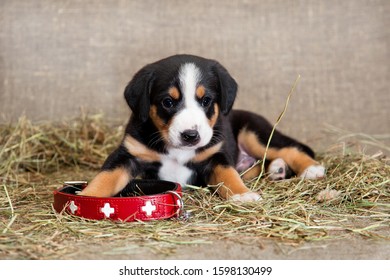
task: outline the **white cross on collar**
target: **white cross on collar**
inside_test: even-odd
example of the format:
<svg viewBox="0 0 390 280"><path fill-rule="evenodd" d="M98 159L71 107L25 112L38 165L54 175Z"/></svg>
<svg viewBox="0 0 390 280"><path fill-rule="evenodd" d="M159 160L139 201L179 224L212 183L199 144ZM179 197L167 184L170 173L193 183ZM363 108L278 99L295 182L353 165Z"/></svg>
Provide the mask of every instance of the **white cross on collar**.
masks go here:
<svg viewBox="0 0 390 280"><path fill-rule="evenodd" d="M103 208L102 206L100 209L100 211L106 216L104 217L109 218L111 214L113 214L115 211L115 209L111 207L109 203L105 203Z"/></svg>
<svg viewBox="0 0 390 280"><path fill-rule="evenodd" d="M76 214L75 213L78 209L79 207L75 204L76 203L72 200L69 205L70 206L68 206L72 214Z"/></svg>
<svg viewBox="0 0 390 280"><path fill-rule="evenodd" d="M157 207L154 205L152 203L149 199L142 208L141 206L141 210L146 213L147 216L151 216L153 211L155 211Z"/></svg>

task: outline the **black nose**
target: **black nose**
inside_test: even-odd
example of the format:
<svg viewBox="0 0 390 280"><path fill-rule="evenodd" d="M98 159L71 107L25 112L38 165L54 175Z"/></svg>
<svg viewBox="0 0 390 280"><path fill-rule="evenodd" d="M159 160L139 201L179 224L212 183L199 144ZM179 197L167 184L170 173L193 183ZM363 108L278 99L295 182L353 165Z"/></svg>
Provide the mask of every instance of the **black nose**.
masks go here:
<svg viewBox="0 0 390 280"><path fill-rule="evenodd" d="M190 129L191 130L186 130L181 133L181 137L183 144L188 145L190 146L195 145L200 141L200 137L198 132L199 131Z"/></svg>

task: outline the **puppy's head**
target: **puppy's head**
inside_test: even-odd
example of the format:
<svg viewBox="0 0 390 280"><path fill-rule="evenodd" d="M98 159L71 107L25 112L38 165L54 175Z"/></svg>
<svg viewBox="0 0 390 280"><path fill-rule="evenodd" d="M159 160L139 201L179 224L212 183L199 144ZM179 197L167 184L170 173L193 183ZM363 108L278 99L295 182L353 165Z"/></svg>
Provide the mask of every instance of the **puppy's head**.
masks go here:
<svg viewBox="0 0 390 280"><path fill-rule="evenodd" d="M125 90L125 98L133 113L133 117L142 122L151 121L159 131L163 140L168 147L187 149L196 149L208 145L213 135L213 129L220 114L226 115L232 108L237 93L237 84L224 67L216 61L188 55L176 55L145 66L135 75Z"/></svg>

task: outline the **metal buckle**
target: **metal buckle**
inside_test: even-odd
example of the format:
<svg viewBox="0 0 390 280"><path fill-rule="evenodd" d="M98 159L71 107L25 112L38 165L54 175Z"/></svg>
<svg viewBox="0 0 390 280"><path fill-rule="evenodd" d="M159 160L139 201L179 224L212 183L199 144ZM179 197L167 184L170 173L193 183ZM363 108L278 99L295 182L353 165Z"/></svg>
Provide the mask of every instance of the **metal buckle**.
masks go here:
<svg viewBox="0 0 390 280"><path fill-rule="evenodd" d="M165 192L168 193L172 194L178 198L178 209L176 213L177 217L179 218L186 219L188 215L184 209L184 203L181 196L175 191L169 191Z"/></svg>

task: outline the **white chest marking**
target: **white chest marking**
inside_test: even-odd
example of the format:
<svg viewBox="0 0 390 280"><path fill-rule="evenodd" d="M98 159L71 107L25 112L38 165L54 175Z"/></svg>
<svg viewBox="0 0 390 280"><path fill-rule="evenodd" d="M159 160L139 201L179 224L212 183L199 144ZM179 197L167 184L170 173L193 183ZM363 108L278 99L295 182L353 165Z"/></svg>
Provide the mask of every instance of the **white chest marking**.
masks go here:
<svg viewBox="0 0 390 280"><path fill-rule="evenodd" d="M161 160L162 165L160 169L158 174L160 179L165 180L171 181L179 183L183 188L187 184L193 172L189 168L184 165L195 156L195 150L189 150L171 149L168 154L162 155Z"/></svg>

